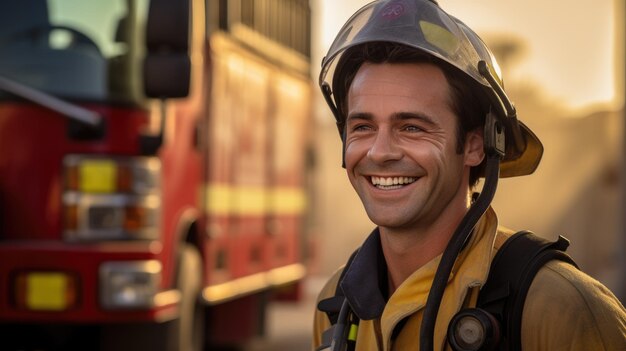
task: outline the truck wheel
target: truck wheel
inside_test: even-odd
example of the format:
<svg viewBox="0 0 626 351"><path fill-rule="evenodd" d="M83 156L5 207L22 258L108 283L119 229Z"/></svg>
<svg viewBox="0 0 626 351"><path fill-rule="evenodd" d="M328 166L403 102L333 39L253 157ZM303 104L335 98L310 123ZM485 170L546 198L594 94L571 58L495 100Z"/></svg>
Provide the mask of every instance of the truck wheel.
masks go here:
<svg viewBox="0 0 626 351"><path fill-rule="evenodd" d="M202 285L202 261L199 252L194 246L185 243L181 245L179 253L179 261L177 273L177 287L181 293L180 316L177 320L173 321L173 331L176 336L179 351L199 351L203 349L204 345L205 310L203 305L198 301L199 295Z"/></svg>

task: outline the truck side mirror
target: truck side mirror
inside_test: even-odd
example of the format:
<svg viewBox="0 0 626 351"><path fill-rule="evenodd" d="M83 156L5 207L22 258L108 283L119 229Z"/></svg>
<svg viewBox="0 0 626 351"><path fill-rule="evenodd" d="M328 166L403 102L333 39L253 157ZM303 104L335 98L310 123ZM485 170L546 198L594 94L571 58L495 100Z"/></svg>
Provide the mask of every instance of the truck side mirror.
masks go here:
<svg viewBox="0 0 626 351"><path fill-rule="evenodd" d="M190 52L190 32L191 28L190 17L190 0L150 0L146 31L146 40L147 52L143 65L143 74L144 92L147 97L164 99L186 97L189 93L191 71Z"/></svg>

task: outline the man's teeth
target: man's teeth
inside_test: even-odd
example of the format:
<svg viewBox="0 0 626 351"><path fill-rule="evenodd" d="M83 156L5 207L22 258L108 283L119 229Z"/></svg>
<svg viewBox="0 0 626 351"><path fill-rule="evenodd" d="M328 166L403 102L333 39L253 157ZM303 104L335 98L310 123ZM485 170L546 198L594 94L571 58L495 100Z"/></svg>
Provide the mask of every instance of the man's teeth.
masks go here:
<svg viewBox="0 0 626 351"><path fill-rule="evenodd" d="M409 184L415 182L417 178L413 177L376 177L372 176L371 180L374 186L381 187L386 187L404 185Z"/></svg>

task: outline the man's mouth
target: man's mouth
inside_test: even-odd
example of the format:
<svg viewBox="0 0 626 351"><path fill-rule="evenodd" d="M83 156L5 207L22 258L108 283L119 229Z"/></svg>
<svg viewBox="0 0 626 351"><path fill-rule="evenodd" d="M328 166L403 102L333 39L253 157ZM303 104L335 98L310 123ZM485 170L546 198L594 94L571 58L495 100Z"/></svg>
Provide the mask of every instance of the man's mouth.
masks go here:
<svg viewBox="0 0 626 351"><path fill-rule="evenodd" d="M380 189L387 190L397 189L412 183L419 179L415 177L380 177L372 176L371 181L374 186Z"/></svg>

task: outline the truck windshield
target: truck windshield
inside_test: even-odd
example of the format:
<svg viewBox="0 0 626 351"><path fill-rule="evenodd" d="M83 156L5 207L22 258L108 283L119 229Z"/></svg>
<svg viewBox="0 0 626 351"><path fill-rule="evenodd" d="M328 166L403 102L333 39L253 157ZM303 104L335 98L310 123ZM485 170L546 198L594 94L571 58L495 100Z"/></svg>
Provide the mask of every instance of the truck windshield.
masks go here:
<svg viewBox="0 0 626 351"><path fill-rule="evenodd" d="M141 64L144 53L144 29L149 0L0 0L0 75L38 90L66 99L80 101L140 104L144 98L141 89ZM11 95L0 92L0 99L13 99Z"/></svg>

